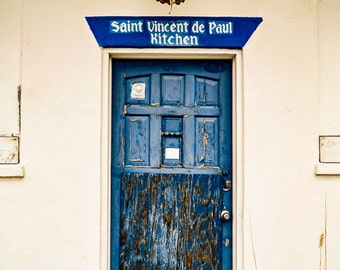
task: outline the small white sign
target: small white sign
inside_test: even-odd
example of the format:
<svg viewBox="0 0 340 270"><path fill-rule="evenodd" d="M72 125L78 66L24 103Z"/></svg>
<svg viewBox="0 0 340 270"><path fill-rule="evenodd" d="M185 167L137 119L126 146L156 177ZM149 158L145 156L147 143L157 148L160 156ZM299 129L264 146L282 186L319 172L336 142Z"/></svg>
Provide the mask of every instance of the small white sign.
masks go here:
<svg viewBox="0 0 340 270"><path fill-rule="evenodd" d="M146 90L145 82L136 82L132 84L131 93L131 99L145 99L145 88Z"/></svg>
<svg viewBox="0 0 340 270"><path fill-rule="evenodd" d="M174 159L178 160L180 156L180 153L179 148L166 148L165 151L165 159Z"/></svg>

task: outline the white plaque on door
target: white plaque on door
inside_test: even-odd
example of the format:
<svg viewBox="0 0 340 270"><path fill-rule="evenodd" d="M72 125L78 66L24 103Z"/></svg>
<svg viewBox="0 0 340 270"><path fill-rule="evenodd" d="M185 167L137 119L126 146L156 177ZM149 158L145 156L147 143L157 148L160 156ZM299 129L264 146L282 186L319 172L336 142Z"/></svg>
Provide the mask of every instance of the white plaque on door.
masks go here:
<svg viewBox="0 0 340 270"><path fill-rule="evenodd" d="M145 88L146 90L145 82L136 82L132 84L131 93L131 99L145 99Z"/></svg>
<svg viewBox="0 0 340 270"><path fill-rule="evenodd" d="M180 153L179 148L165 148L165 159L179 159L180 155Z"/></svg>

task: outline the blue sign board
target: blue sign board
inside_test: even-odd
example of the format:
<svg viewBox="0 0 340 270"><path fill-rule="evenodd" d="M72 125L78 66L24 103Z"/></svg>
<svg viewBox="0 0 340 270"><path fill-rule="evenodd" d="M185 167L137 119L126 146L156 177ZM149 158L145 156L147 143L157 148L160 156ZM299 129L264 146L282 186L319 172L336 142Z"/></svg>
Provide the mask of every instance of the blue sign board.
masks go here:
<svg viewBox="0 0 340 270"><path fill-rule="evenodd" d="M149 16L145 17L129 16L102 16L98 17L85 17L100 47L123 47L146 48L166 47L175 48L180 47L185 48L189 47L208 48L230 48L235 49L243 47L261 22L263 18L257 17L167 17L157 17Z"/></svg>

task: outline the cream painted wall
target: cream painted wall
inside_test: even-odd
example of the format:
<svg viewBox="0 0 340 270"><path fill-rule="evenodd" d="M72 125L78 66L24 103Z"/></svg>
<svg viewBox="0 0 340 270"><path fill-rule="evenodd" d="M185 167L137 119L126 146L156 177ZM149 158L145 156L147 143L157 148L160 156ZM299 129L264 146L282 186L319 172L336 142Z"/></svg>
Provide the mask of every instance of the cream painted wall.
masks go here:
<svg viewBox="0 0 340 270"><path fill-rule="evenodd" d="M16 64L8 65L0 64L0 71L14 70L16 78L12 84L16 87L22 69L22 112L21 161L26 171L24 179L0 179L0 269L23 270L100 269L100 187L101 53L85 21L84 16L105 15L168 15L169 7L153 1L95 0L23 0L22 6L23 22L22 45L20 43L20 18L12 21L9 17L10 12L20 12L21 2L0 0L1 20L7 22L0 32L13 33L13 39L5 46ZM332 100L340 95L336 91L327 92L326 74L317 71L324 66L318 51L318 35L318 0L238 0L186 0L184 4L174 6L172 15L259 16L265 19L243 50L244 108L244 237L238 241L244 241L244 270L264 269L269 270L319 269L319 238L324 229L324 201L327 193L327 237L328 269L338 269L340 265L339 251L340 235L337 231L340 220L339 202L340 180L337 176L320 177L314 176L313 167L318 160L319 110L319 85L322 90L322 100ZM17 118L15 113L5 118L2 113L6 104L15 112L14 96L5 102L1 91L1 118L9 122L9 130L17 130ZM320 116L320 129L332 132L337 129L338 124L326 125L323 119L336 119L337 115L327 113ZM18 52L22 46L22 63L20 68ZM13 90L6 90L6 97L11 94Z"/></svg>
<svg viewBox="0 0 340 270"><path fill-rule="evenodd" d="M22 118L21 161L25 166L26 174L24 180L0 179L0 186L0 269L45 269L98 269L99 261L100 172L99 168L100 122L100 51L90 34L84 19L85 11L81 6L90 4L83 1L23 1L23 33L22 88ZM3 10L7 11L8 4Z"/></svg>
<svg viewBox="0 0 340 270"><path fill-rule="evenodd" d="M318 238L322 231L324 187L313 175L313 166L317 158L317 121L318 97L317 90L316 1L266 1L262 7L264 23L244 51L245 75L245 209L245 252L246 269L314 269L318 267L319 257Z"/></svg>

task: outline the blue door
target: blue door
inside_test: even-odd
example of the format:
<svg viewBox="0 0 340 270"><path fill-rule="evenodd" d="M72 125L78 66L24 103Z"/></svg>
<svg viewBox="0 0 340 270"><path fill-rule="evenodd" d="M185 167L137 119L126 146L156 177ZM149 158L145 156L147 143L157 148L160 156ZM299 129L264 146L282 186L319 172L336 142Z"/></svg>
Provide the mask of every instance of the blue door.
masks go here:
<svg viewBox="0 0 340 270"><path fill-rule="evenodd" d="M215 269L232 270L232 193L231 189L232 165L232 103L231 78L232 66L231 61L199 60L118 60L113 62L112 71L112 128L111 237L111 269Z"/></svg>

